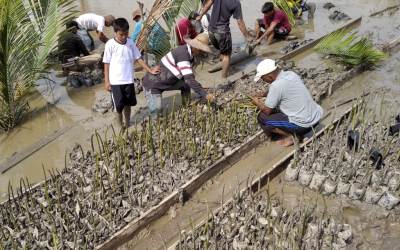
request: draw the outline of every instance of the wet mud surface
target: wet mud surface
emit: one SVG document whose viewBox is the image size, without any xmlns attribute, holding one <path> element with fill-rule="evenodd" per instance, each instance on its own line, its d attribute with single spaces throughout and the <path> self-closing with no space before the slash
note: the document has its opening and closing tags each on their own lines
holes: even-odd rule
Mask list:
<svg viewBox="0 0 400 250">
<path fill-rule="evenodd" d="M 78 145 L 70 155 L 70 161 L 61 173 L 54 171 L 47 173 L 49 179 L 43 184 L 32 191 L 27 180 L 21 180 L 21 185 L 16 191 L 9 187 L 9 201 L 1 205 L 1 242 L 6 249 L 13 246 L 33 248 L 37 247 L 92 248 L 105 240 L 128 223 L 142 214 L 189 180 L 223 156 L 230 154 L 233 149 L 242 143 L 259 129 L 255 119 L 249 123 L 248 118 L 253 111 L 241 108 L 234 104 L 216 112 L 210 107 L 206 106 L 183 108 L 165 117 L 144 121 L 130 131 L 129 136 L 123 135 L 119 136 L 110 131 L 111 137 L 102 137 L 97 133 L 92 136 L 92 149 L 86 152 Z"/>
<path fill-rule="evenodd" d="M 295 208 L 288 210 L 280 204 L 279 200 L 271 197 L 268 193 L 264 195 L 256 195 L 246 192 L 242 194 L 238 193 L 234 196 L 233 201 L 223 207 L 214 215 L 209 215 L 210 219 L 203 225 L 194 231 L 180 233 L 180 241 L 174 249 L 219 249 L 223 248 L 230 249 L 275 249 L 279 248 L 286 249 L 345 249 L 352 241 L 353 233 L 350 225 L 338 223 L 333 219 L 328 217 L 320 217 L 315 215 L 313 206 L 303 204 Z"/>
<path fill-rule="evenodd" d="M 145 189 L 146 185 L 152 185 L 145 182 L 149 178 L 154 178 L 158 181 L 166 181 L 167 184 L 146 190 L 148 197 L 145 193 L 140 199 L 136 196 L 131 198 L 119 178 L 129 179 L 125 174 L 116 178 L 116 173 L 132 168 L 126 160 L 116 157 L 110 160 L 120 162 L 121 169 L 109 167 L 98 159 L 95 155 L 109 156 L 116 155 L 115 149 L 119 148 L 118 143 L 129 145 L 130 142 L 110 142 L 103 140 L 110 151 L 106 153 L 101 151 L 81 152 L 79 148 L 75 148 L 70 165 L 64 170 L 59 171 L 67 173 L 68 178 L 53 178 L 47 173 L 48 190 L 44 186 L 30 195 L 21 196 L 21 207 L 16 203 L 8 203 L 7 208 L 2 207 L 2 219 L 8 221 L 2 225 L 14 225 L 3 230 L 8 237 L 13 234 L 16 238 L 30 235 L 19 242 L 29 244 L 34 241 L 44 247 L 51 246 L 60 240 L 67 247 L 73 247 L 79 244 L 92 246 L 90 242 L 100 242 L 109 236 L 128 221 L 138 216 L 147 208 L 157 203 L 163 196 L 160 192 L 171 190 L 174 185 L 185 181 L 186 176 L 171 177 L 171 173 L 161 172 L 154 175 L 154 169 L 134 176 L 136 182 L 128 184 L 140 190 Z M 94 116 L 90 110 L 92 106 L 95 93 L 103 87 L 98 86 L 91 89 L 67 90 L 61 101 L 70 96 L 72 101 L 62 102 L 57 102 L 53 114 L 47 113 L 37 119 L 44 119 L 45 129 L 29 125 L 24 136 L 16 136 L 21 143 L 14 143 L 18 149 L 23 145 L 40 137 L 40 133 L 32 133 L 36 131 L 46 132 L 70 123 L 77 122 L 82 126 L 60 140 L 56 145 L 46 148 L 44 152 L 36 154 L 34 159 L 9 174 L 1 176 L 1 191 L 6 191 L 8 180 L 13 179 L 14 184 L 19 182 L 19 177 L 30 176 L 35 176 L 35 182 L 44 177 L 40 170 L 42 160 L 51 158 L 50 164 L 45 164 L 45 168 L 57 168 L 62 169 L 64 162 L 63 156 L 67 144 L 71 149 L 75 142 L 83 142 L 89 149 L 90 143 L 87 136 L 93 132 L 94 128 L 101 128 L 111 123 L 111 116 Z M 325 82 L 335 78 L 336 72 L 330 72 L 329 68 L 317 66 L 313 69 L 302 72 L 301 68 L 290 67 L 301 74 L 306 78 L 306 83 L 312 90 L 313 95 L 316 99 L 325 88 L 318 88 Z M 248 75 L 248 79 L 242 79 L 242 84 L 236 84 L 237 92 L 249 93 L 255 89 L 262 89 L 266 86 L 256 84 L 247 88 L 247 84 L 253 84 L 252 77 Z M 221 145 L 210 143 L 210 147 L 218 148 L 214 157 L 223 155 L 228 144 Z M 372 37 L 385 41 L 394 35 L 382 35 L 375 32 Z M 315 29 L 321 32 L 328 23 L 317 23 Z M 364 3 L 356 3 L 349 10 L 350 14 L 355 8 L 366 7 Z M 387 235 L 391 235 L 396 226 L 386 225 Z M 9 145 L 10 136 L 2 140 L 2 149 Z M 102 192 L 112 192 L 114 199 L 102 197 Z M 205 85 L 211 86 L 213 75 L 205 78 Z M 66 186 L 68 190 L 64 195 L 58 192 L 60 186 Z M 37 107 L 48 107 L 47 101 L 41 101 Z M 369 238 L 372 242 L 377 236 L 373 229 Z M 94 228 L 107 228 L 99 233 L 92 233 Z M 153 168 L 149 160 L 145 164 L 146 168 Z M 204 167 L 211 162 L 204 161 L 199 167 Z M 11 155 L 15 149 L 9 148 L 7 154 Z M 384 1 L 376 5 L 386 4 L 394 1 Z M 399 88 L 396 83 L 391 82 L 394 89 Z M 327 80 L 321 80 L 321 75 L 326 76 Z M 47 223 L 41 223 L 42 215 Z M 84 239 L 81 235 L 89 232 Z M 234 90 L 230 96 L 237 95 Z M 13 211 L 16 216 L 11 216 L 12 212 L 6 211 Z M 102 3 L 96 6 L 101 9 Z M 29 167 L 31 173 L 25 171 Z M 232 97 L 222 97 L 228 100 Z M 138 207 L 131 206 L 132 202 Z M 167 160 L 163 164 L 169 164 Z M 117 181 L 113 184 L 115 177 Z M 348 211 L 353 211 L 351 207 Z"/>
<path fill-rule="evenodd" d="M 81 86 L 78 90 L 65 85 L 65 78 L 51 76 L 53 83 L 40 82 L 36 92 L 30 104 L 33 116 L 28 116 L 26 122 L 9 134 L 0 134 L 0 162 L 4 162 L 11 156 L 38 142 L 41 138 L 67 126 L 73 125 L 73 129 L 44 148 L 26 159 L 0 177 L 0 200 L 6 199 L 8 181 L 17 186 L 20 178 L 28 177 L 34 183 L 43 180 L 42 165 L 47 169 L 61 169 L 63 165 L 63 156 L 66 151 L 71 151 L 76 143 L 90 145 L 90 136 L 95 129 L 104 131 L 107 126 L 114 123 L 114 116 L 113 112 L 101 113 L 108 110 L 107 97 L 103 99 L 95 109 L 102 112 L 92 112 L 98 93 L 104 93 L 102 84 L 90 87 Z M 111 1 L 99 1 L 85 0 L 77 2 L 78 8 L 84 12 L 91 12 L 103 15 L 111 14 L 126 17 L 133 28 L 133 23 L 130 18 L 131 12 L 137 4 L 125 0 Z M 313 20 L 306 20 L 293 31 L 300 40 L 304 38 L 314 38 L 334 28 L 337 24 L 329 23 L 324 15 L 319 15 Z M 262 3 L 256 0 L 242 2 L 245 21 L 248 26 L 254 28 L 254 13 L 259 13 Z M 207 66 L 197 69 L 196 78 L 206 87 L 214 87 L 215 79 L 220 79 L 220 72 L 212 74 L 207 73 Z M 233 19 L 231 24 L 234 47 L 244 47 L 244 41 L 236 24 Z M 138 106 L 134 107 L 131 120 L 138 120 L 142 118 L 141 109 L 145 109 L 146 103 L 142 94 L 138 94 Z M 233 73 L 257 62 L 257 57 L 231 68 Z M 279 52 L 280 48 L 285 42 L 279 42 L 268 48 L 268 52 L 264 56 L 273 55 L 275 50 Z M 177 93 L 166 93 L 163 101 L 165 106 L 171 106 L 173 98 Z M 146 9 L 150 8 L 152 1 L 143 1 Z M 112 36 L 112 29 L 106 28 L 107 35 Z M 320 5 L 317 11 L 324 11 Z M 101 48 L 103 44 L 97 43 L 95 44 Z M 275 56 L 280 54 L 275 52 Z"/>
<path fill-rule="evenodd" d="M 370 111 L 363 105 L 338 127 L 329 131 L 317 141 L 313 143 L 292 160 L 286 171 L 286 180 L 291 181 L 297 180 L 301 185 L 320 192 L 326 195 L 335 195 L 346 196 L 353 200 L 360 200 L 369 204 L 376 204 L 387 209 L 396 209 L 400 212 L 397 206 L 400 202 L 400 174 L 399 170 L 400 164 L 400 140 L 395 125 L 399 123 L 394 119 L 397 114 L 389 112 L 394 108 L 381 107 L 386 110 L 385 117 L 380 111 Z"/>
</svg>

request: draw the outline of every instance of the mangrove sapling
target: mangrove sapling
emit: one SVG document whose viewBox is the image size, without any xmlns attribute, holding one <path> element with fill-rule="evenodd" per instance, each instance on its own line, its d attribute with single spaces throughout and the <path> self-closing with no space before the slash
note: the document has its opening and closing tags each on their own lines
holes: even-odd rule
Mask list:
<svg viewBox="0 0 400 250">
<path fill-rule="evenodd" d="M 320 171 L 317 165 L 312 165 L 307 159 L 309 154 L 315 152 L 317 153 L 316 161 L 323 162 L 325 166 L 333 165 L 329 171 L 329 179 L 324 182 L 323 194 L 330 194 L 335 186 L 335 181 L 338 181 L 336 194 L 344 194 L 353 199 L 361 199 L 366 202 L 374 204 L 379 201 L 379 205 L 383 206 L 389 209 L 400 203 L 396 195 L 397 185 L 393 178 L 392 184 L 392 188 L 385 192 L 381 191 L 387 189 L 387 186 L 399 164 L 393 164 L 395 152 L 398 152 L 400 144 L 398 138 L 390 136 L 385 129 L 385 121 L 389 118 L 381 119 L 375 119 L 379 114 L 379 110 L 372 115 L 370 111 L 365 109 L 364 103 L 362 107 L 353 112 L 346 121 L 338 126 L 335 131 L 336 135 L 331 137 L 331 142 L 327 143 L 315 143 L 315 147 L 307 147 L 303 154 L 301 154 L 299 163 L 303 169 L 310 168 L 313 172 Z M 351 128 L 361 131 L 358 150 L 356 152 L 355 147 L 351 147 L 350 152 L 344 150 L 343 136 L 348 132 L 346 128 L 349 124 Z M 370 153 L 373 148 L 382 153 L 381 157 L 386 162 L 383 170 L 377 169 L 375 165 L 376 161 L 370 161 L 369 157 Z M 300 183 L 307 184 L 304 180 L 304 176 L 299 175 L 298 179 Z M 325 137 L 330 137 L 328 132 L 321 138 L 321 142 L 326 142 Z M 317 147 L 316 151 L 313 150 Z"/>
</svg>

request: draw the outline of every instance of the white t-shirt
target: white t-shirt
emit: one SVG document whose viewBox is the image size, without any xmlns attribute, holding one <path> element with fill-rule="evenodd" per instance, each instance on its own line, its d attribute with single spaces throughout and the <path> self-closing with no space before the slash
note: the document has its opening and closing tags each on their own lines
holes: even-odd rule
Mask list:
<svg viewBox="0 0 400 250">
<path fill-rule="evenodd" d="M 205 14 L 201 19 L 201 23 L 203 30 L 204 33 L 208 34 L 209 21 L 207 15 L 208 15 L 210 14 Z"/>
<path fill-rule="evenodd" d="M 95 30 L 102 33 L 105 25 L 105 18 L 102 16 L 91 13 L 87 13 L 87 14 L 80 15 L 76 20 L 77 23 L 83 28 L 90 31 Z"/>
<path fill-rule="evenodd" d="M 134 83 L 134 71 L 133 62 L 141 58 L 140 52 L 136 46 L 133 42 L 129 37 L 124 45 L 117 42 L 115 38 L 107 41 L 105 47 L 103 59 L 103 63 L 110 64 L 109 69 L 109 79 L 111 85 L 119 85 L 130 84 Z"/>
<path fill-rule="evenodd" d="M 290 122 L 304 128 L 308 128 L 316 124 L 321 118 L 323 114 L 323 108 L 315 102 L 312 97 L 301 78 L 295 73 L 291 71 L 281 71 L 277 78 L 270 86 L 268 95 L 265 101 L 265 105 L 270 108 L 273 109 L 278 107 L 284 114 L 288 116 Z"/>
</svg>

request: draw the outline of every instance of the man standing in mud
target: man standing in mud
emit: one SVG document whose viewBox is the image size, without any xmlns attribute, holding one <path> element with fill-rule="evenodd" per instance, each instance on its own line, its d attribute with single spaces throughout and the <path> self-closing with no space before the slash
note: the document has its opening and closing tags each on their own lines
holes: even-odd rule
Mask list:
<svg viewBox="0 0 400 250">
<path fill-rule="evenodd" d="M 315 102 L 299 75 L 291 71 L 283 71 L 277 67 L 274 60 L 266 59 L 257 65 L 257 72 L 255 78 L 255 82 L 262 80 L 270 84 L 269 92 L 252 98 L 252 102 L 259 108 L 260 112 L 258 116 L 258 121 L 261 127 L 267 135 L 271 136 L 276 135 L 282 137 L 277 143 L 283 146 L 289 146 L 294 144 L 293 134 L 301 138 L 307 133 L 312 130 L 312 127 L 318 124 L 323 114 L 323 108 Z M 260 97 L 266 97 L 265 103 L 261 102 Z"/>
<path fill-rule="evenodd" d="M 222 67 L 222 77 L 225 78 L 228 76 L 229 72 L 230 58 L 232 50 L 232 41 L 230 29 L 230 19 L 232 15 L 237 20 L 239 28 L 241 32 L 248 41 L 251 41 L 252 39 L 247 30 L 242 14 L 242 10 L 240 0 L 208 0 L 201 10 L 200 15 L 195 19 L 200 21 L 204 15 L 208 12 L 212 5 L 213 6 L 210 23 L 209 24 L 209 36 L 210 40 L 214 47 L 220 51 L 223 66 Z"/>
</svg>

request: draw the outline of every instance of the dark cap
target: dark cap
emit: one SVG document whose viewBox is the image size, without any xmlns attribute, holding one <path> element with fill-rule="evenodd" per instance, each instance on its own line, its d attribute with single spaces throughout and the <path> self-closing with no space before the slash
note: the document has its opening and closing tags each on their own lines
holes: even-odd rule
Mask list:
<svg viewBox="0 0 400 250">
<path fill-rule="evenodd" d="M 75 28 L 73 27 L 78 28 L 79 28 L 79 24 L 75 21 L 70 21 L 66 23 L 66 28 L 68 29 Z"/>
</svg>

